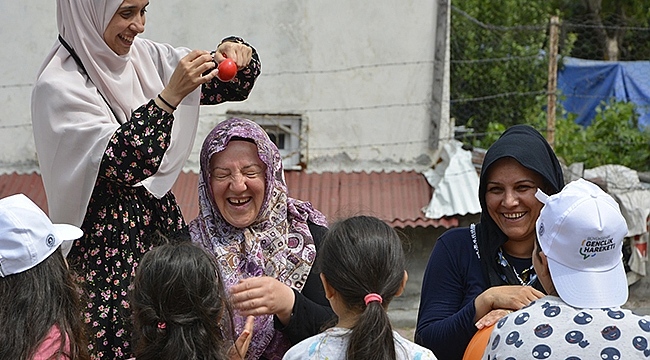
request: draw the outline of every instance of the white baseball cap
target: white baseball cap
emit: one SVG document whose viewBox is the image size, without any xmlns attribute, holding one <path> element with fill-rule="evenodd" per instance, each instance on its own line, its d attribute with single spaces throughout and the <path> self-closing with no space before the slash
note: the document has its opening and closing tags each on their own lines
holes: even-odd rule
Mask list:
<svg viewBox="0 0 650 360">
<path fill-rule="evenodd" d="M 17 194 L 0 199 L 0 276 L 4 277 L 22 272 L 32 268 L 46 259 L 65 241 L 75 240 L 83 236 L 82 230 L 76 226 L 65 224 L 53 224 L 44 212 L 24 194 Z"/>
<path fill-rule="evenodd" d="M 604 308 L 622 306 L 628 300 L 628 286 L 622 258 L 622 244 L 628 230 L 626 222 L 620 211 L 618 203 L 609 195 L 596 185 L 583 179 L 578 179 L 566 185 L 559 193 L 549 196 L 538 190 L 535 196 L 544 204 L 536 224 L 537 237 L 542 250 L 547 257 L 551 277 L 556 290 L 562 300 L 572 306 L 579 308 Z"/>
</svg>

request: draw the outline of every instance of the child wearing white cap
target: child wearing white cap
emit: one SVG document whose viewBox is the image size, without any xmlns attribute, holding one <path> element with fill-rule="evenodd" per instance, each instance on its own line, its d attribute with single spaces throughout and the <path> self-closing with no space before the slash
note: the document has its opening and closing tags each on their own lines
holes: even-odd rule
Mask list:
<svg viewBox="0 0 650 360">
<path fill-rule="evenodd" d="M 44 212 L 25 195 L 18 194 L 0 199 L 0 359 L 36 360 L 41 359 L 88 359 L 78 291 L 60 249 L 62 242 L 79 239 L 84 233 L 77 227 L 65 224 L 53 224 Z"/>
<path fill-rule="evenodd" d="M 633 358 L 646 359 L 650 354 L 650 317 L 636 315 L 620 308 L 628 299 L 628 287 L 622 256 L 623 239 L 627 233 L 627 225 L 615 200 L 594 184 L 582 179 L 568 183 L 560 193 L 548 196 L 538 190 L 536 197 L 545 204 L 536 223 L 537 242 L 533 251 L 533 263 L 537 274 L 548 295 L 533 302 L 528 306 L 501 319 L 494 328 L 482 359 L 626 359 Z"/>
</svg>

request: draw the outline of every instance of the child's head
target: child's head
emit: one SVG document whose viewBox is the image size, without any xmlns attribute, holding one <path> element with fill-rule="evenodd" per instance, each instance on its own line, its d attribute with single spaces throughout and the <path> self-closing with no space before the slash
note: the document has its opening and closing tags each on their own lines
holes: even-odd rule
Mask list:
<svg viewBox="0 0 650 360">
<path fill-rule="evenodd" d="M 18 194 L 0 199 L 0 316 L 4 328 L 11 331 L 0 331 L 0 344 L 14 344 L 10 346 L 0 346 L 0 358 L 22 359 L 31 358 L 40 343 L 55 324 L 59 329 L 62 341 L 59 351 L 77 359 L 87 358 L 86 348 L 79 295 L 74 279 L 68 268 L 60 249 L 61 244 L 65 241 L 72 241 L 84 235 L 78 227 L 65 224 L 53 224 L 44 212 L 24 194 Z"/>
<path fill-rule="evenodd" d="M 345 322 L 345 312 L 356 314 L 348 352 L 348 359 L 378 358 L 394 358 L 394 346 L 391 326 L 386 310 L 393 297 L 400 295 L 406 282 L 405 257 L 400 239 L 394 229 L 379 219 L 371 216 L 356 216 L 335 223 L 328 231 L 318 255 L 321 273 L 328 297 L 339 317 L 339 324 Z"/>
<path fill-rule="evenodd" d="M 83 232 L 76 226 L 65 224 L 53 224 L 44 212 L 24 194 L 17 194 L 0 199 L 0 278 L 24 272 L 37 266 L 57 251 L 63 242 L 75 240 L 83 236 Z"/>
<path fill-rule="evenodd" d="M 537 241 L 533 259 L 536 270 L 546 290 L 550 292 L 554 289 L 563 301 L 577 308 L 600 308 L 621 306 L 627 301 L 628 293 L 627 281 L 622 258 L 623 240 L 628 231 L 626 222 L 616 201 L 596 185 L 583 179 L 578 179 L 568 184 L 558 193 L 549 197 L 539 191 L 536 196 L 545 204 L 536 223 Z"/>
<path fill-rule="evenodd" d="M 212 255 L 196 245 L 188 242 L 163 244 L 146 253 L 137 268 L 131 295 L 136 338 L 135 354 L 138 360 L 149 359 L 168 359 L 185 358 L 218 359 L 226 358 L 227 342 L 232 336 L 230 321 L 230 308 L 217 265 Z"/>
</svg>

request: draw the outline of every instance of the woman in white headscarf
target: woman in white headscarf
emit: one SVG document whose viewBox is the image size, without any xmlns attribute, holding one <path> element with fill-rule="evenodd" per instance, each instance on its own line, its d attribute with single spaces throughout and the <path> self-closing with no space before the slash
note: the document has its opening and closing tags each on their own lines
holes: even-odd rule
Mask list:
<svg viewBox="0 0 650 360">
<path fill-rule="evenodd" d="M 71 247 L 68 259 L 83 279 L 89 302 L 84 318 L 91 327 L 89 337 L 95 340 L 89 345 L 93 358 L 123 359 L 131 356 L 127 295 L 130 279 L 142 255 L 153 246 L 150 235 L 156 233 L 167 235 L 187 229 L 181 212 L 170 190 L 191 151 L 198 122 L 199 105 L 245 100 L 250 92 L 261 68 L 256 52 L 240 38 L 232 37 L 224 39 L 214 52 L 177 48 L 138 37 L 144 30 L 147 0 L 57 0 L 58 40 L 41 67 L 32 95 L 32 117 L 35 142 L 48 201 L 49 215 L 54 221 L 80 225 L 86 234 Z M 239 70 L 235 78 L 228 83 L 217 80 L 216 64 L 227 57 L 235 61 Z"/>
</svg>

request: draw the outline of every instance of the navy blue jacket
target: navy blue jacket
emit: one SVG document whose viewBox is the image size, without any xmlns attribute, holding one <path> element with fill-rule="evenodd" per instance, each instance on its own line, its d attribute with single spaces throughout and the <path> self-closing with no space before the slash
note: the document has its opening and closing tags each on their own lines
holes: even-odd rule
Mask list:
<svg viewBox="0 0 650 360">
<path fill-rule="evenodd" d="M 447 360 L 462 359 L 466 347 L 477 330 L 474 324 L 474 318 L 476 311 L 473 300 L 488 287 L 468 228 L 457 228 L 446 231 L 436 242 L 423 277 L 422 287 L 415 338 L 415 342 L 432 350 L 437 358 Z"/>
</svg>

